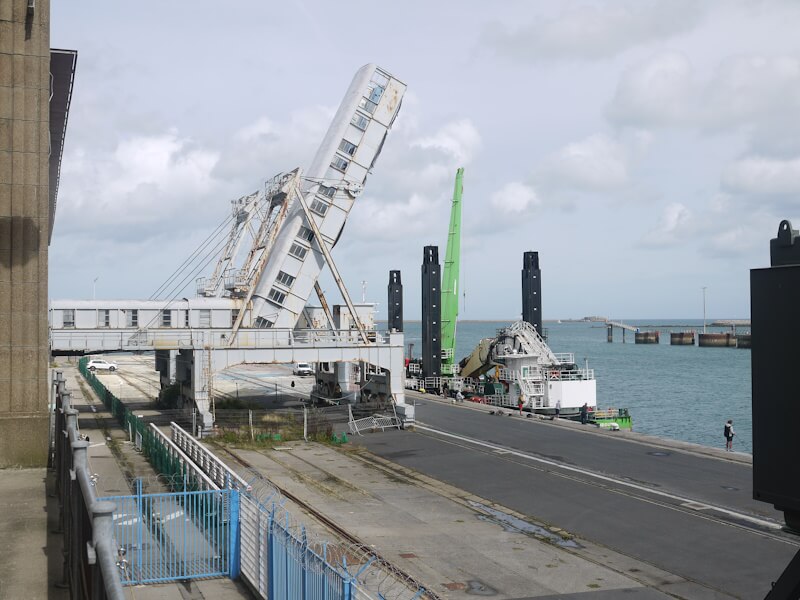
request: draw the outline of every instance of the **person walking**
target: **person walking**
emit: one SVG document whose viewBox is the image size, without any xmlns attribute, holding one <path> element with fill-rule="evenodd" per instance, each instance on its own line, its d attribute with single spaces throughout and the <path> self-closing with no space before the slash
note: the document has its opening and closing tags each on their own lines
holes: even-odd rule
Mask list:
<svg viewBox="0 0 800 600">
<path fill-rule="evenodd" d="M 520 395 L 518 399 L 518 405 L 519 415 L 522 416 L 523 412 L 523 410 L 524 400 L 522 395 Z"/>
<path fill-rule="evenodd" d="M 728 420 L 724 427 L 724 435 L 726 442 L 726 451 L 732 451 L 732 443 L 735 433 L 733 427 L 733 420 Z"/>
<path fill-rule="evenodd" d="M 588 405 L 586 402 L 580 409 L 580 414 L 581 422 L 582 424 L 586 424 L 588 420 Z"/>
<path fill-rule="evenodd" d="M 560 415 L 561 407 L 561 401 L 559 398 L 556 402 L 555 409 L 555 418 L 558 419 Z"/>
</svg>

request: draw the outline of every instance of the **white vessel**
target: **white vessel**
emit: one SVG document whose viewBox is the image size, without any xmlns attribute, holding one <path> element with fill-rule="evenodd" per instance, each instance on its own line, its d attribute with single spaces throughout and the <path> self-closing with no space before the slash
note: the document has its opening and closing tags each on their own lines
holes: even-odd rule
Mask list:
<svg viewBox="0 0 800 600">
<path fill-rule="evenodd" d="M 512 408 L 518 408 L 521 399 L 524 409 L 547 414 L 554 413 L 559 401 L 562 414 L 576 413 L 585 405 L 590 412 L 596 411 L 596 382 L 593 370 L 586 365 L 582 368 L 576 364 L 573 353 L 554 353 L 534 328 L 526 321 L 520 320 L 498 331 L 496 338 L 483 339 L 468 358 L 462 361 L 460 370 L 463 381 L 479 389 L 482 384 L 485 401 L 490 404 Z"/>
</svg>

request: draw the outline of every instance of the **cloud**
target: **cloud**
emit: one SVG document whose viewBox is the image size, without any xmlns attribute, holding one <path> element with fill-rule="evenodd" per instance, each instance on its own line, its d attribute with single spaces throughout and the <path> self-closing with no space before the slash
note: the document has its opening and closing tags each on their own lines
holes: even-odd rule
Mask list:
<svg viewBox="0 0 800 600">
<path fill-rule="evenodd" d="M 800 195 L 800 156 L 789 159 L 779 159 L 757 156 L 746 156 L 729 164 L 722 172 L 722 188 L 731 193 L 758 196 L 775 196 Z"/>
<path fill-rule="evenodd" d="M 510 182 L 505 185 L 499 190 L 493 194 L 490 200 L 491 205 L 503 213 L 510 214 L 524 214 L 536 209 L 541 205 L 541 201 L 536 192 L 531 186 L 517 182 Z"/>
<path fill-rule="evenodd" d="M 675 202 L 667 205 L 663 210 L 656 225 L 648 231 L 646 235 L 639 240 L 638 245 L 642 247 L 656 248 L 673 246 L 678 243 L 682 244 L 695 229 L 692 212 L 684 204 Z"/>
<path fill-rule="evenodd" d="M 629 182 L 629 149 L 619 139 L 615 139 L 603 134 L 595 134 L 583 140 L 566 145 L 544 162 L 543 175 L 551 187 L 598 191 L 618 188 Z"/>
<path fill-rule="evenodd" d="M 549 59 L 564 59 L 595 60 L 609 58 L 630 48 L 674 37 L 692 29 L 701 21 L 703 9 L 699 2 L 688 0 L 656 0 L 654 1 L 620 2 L 602 6 L 584 5 L 572 6 L 555 16 L 546 17 L 539 15 L 530 23 L 514 28 L 495 23 L 485 29 L 482 40 L 485 45 L 495 49 L 497 53 L 520 62 L 532 62 Z"/>
<path fill-rule="evenodd" d="M 694 94 L 692 79 L 692 68 L 687 58 L 680 53 L 671 52 L 659 54 L 648 61 L 627 69 L 621 77 L 614 96 L 607 110 L 607 114 L 612 122 L 628 126 L 645 127 L 661 126 L 689 121 L 691 99 Z"/>
<path fill-rule="evenodd" d="M 298 167 L 306 168 L 310 162 L 332 119 L 335 112 L 333 108 L 321 106 L 311 106 L 292 110 L 285 122 L 276 122 L 265 115 L 237 129 L 229 143 L 225 143 L 219 163 L 214 168 L 214 176 L 227 180 L 245 179 L 250 186 L 254 179 L 267 179 L 280 172 L 286 172 Z"/>
<path fill-rule="evenodd" d="M 448 214 L 456 170 L 471 163 L 481 147 L 481 135 L 470 119 L 458 119 L 444 124 L 432 135 L 420 137 L 414 127 L 392 130 L 390 139 L 376 166 L 378 176 L 370 179 L 364 195 L 354 206 L 350 219 L 346 244 L 372 245 L 396 240 L 415 235 L 432 236 L 440 232 L 442 222 Z"/>
<path fill-rule="evenodd" d="M 411 148 L 419 148 L 436 150 L 453 158 L 458 164 L 465 164 L 471 161 L 481 144 L 481 138 L 474 124 L 468 118 L 444 124 L 434 135 L 417 139 L 411 142 Z"/>
<path fill-rule="evenodd" d="M 95 238 L 136 239 L 147 240 L 162 230 L 174 230 L 176 223 L 188 224 L 199 215 L 208 213 L 200 199 L 212 195 L 222 187 L 210 174 L 219 159 L 219 151 L 201 147 L 188 138 L 181 137 L 175 129 L 162 134 L 133 136 L 121 139 L 110 153 L 99 151 L 91 152 L 83 146 L 66 153 L 63 162 L 56 228 L 59 235 L 90 234 Z"/>
<path fill-rule="evenodd" d="M 627 69 L 620 78 L 614 96 L 606 109 L 606 115 L 616 126 L 649 128 L 680 127 L 700 130 L 707 133 L 730 132 L 735 129 L 744 130 L 758 149 L 771 153 L 790 153 L 800 151 L 800 124 L 796 118 L 800 105 L 800 58 L 792 56 L 733 56 L 719 62 L 707 77 L 701 79 L 687 57 L 677 52 L 662 52 Z"/>
</svg>

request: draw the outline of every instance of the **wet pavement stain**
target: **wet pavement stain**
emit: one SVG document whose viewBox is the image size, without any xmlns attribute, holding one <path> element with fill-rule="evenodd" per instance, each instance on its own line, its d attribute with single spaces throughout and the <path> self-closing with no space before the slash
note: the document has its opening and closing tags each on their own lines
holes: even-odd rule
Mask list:
<svg viewBox="0 0 800 600">
<path fill-rule="evenodd" d="M 473 507 L 487 514 L 478 516 L 478 518 L 485 521 L 497 523 L 507 531 L 512 531 L 524 533 L 539 538 L 543 538 L 547 541 L 563 548 L 580 549 L 581 545 L 572 539 L 568 539 L 549 530 L 543 527 L 535 525 L 504 512 L 495 509 L 474 501 L 467 502 Z"/>
<path fill-rule="evenodd" d="M 467 588 L 465 589 L 465 593 L 470 595 L 485 596 L 494 596 L 498 594 L 497 590 L 478 580 L 471 580 L 467 582 Z"/>
</svg>

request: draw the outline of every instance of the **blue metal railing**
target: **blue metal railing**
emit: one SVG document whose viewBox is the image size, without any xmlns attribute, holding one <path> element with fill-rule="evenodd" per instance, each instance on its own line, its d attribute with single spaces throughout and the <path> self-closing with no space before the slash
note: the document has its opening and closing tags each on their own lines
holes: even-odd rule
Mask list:
<svg viewBox="0 0 800 600">
<path fill-rule="evenodd" d="M 285 599 L 310 600 L 354 600 L 355 582 L 350 575 L 327 560 L 327 545 L 322 546 L 322 554 L 317 553 L 309 544 L 307 536 L 304 529 L 299 537 L 292 533 L 288 522 L 282 524 L 277 517 L 278 506 L 274 503 L 269 506 L 262 505 L 249 493 L 241 493 L 242 538 L 241 543 L 242 577 L 260 597 L 269 600 Z M 257 530 L 245 529 L 248 522 L 253 523 Z"/>
<path fill-rule="evenodd" d="M 189 491 L 151 494 L 142 494 L 141 481 L 137 481 L 137 494 L 132 496 L 115 496 L 107 499 L 116 503 L 117 508 L 113 515 L 115 539 L 125 554 L 122 579 L 124 585 L 167 582 L 177 580 L 225 576 L 236 577 L 238 566 L 238 492 L 231 490 Z"/>
</svg>

